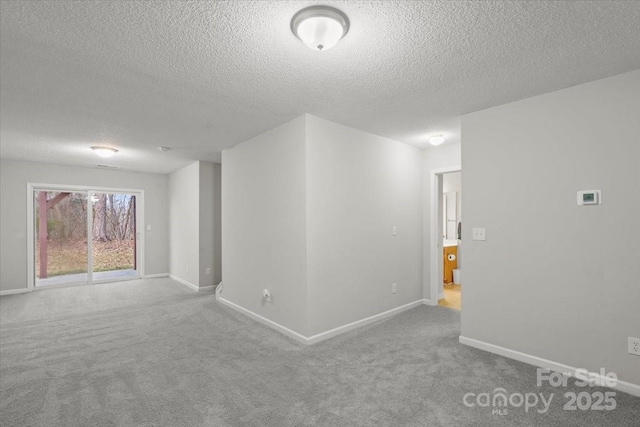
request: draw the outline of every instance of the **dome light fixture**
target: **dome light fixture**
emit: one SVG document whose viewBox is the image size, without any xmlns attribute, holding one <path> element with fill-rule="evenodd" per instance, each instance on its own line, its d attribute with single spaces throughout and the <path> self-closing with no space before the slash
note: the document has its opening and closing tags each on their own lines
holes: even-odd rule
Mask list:
<svg viewBox="0 0 640 427">
<path fill-rule="evenodd" d="M 429 143 L 434 146 L 437 146 L 442 144 L 445 140 L 444 136 L 440 135 L 436 135 L 429 138 Z"/>
<path fill-rule="evenodd" d="M 336 8 L 320 5 L 305 8 L 297 12 L 293 17 L 291 21 L 291 30 L 305 45 L 312 49 L 320 51 L 327 50 L 334 46 L 342 38 L 347 34 L 350 25 L 348 17 L 341 11 Z"/>
<path fill-rule="evenodd" d="M 104 158 L 108 158 L 113 156 L 114 154 L 118 152 L 118 150 L 114 148 L 101 146 L 92 146 L 91 149 L 99 156 Z"/>
</svg>

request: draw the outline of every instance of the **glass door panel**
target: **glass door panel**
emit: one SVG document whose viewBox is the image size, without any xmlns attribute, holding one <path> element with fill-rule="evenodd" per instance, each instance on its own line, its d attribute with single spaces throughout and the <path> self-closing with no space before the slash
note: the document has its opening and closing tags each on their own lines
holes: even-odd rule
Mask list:
<svg viewBox="0 0 640 427">
<path fill-rule="evenodd" d="M 137 264 L 136 217 L 136 199 L 134 195 L 121 193 L 91 192 L 92 223 L 91 233 L 92 241 L 92 253 L 93 281 L 113 280 L 138 277 Z"/>
<path fill-rule="evenodd" d="M 42 286 L 77 283 L 87 283 L 88 279 L 87 210 L 87 192 L 74 192 L 34 190 L 35 226 L 35 286 Z"/>
</svg>

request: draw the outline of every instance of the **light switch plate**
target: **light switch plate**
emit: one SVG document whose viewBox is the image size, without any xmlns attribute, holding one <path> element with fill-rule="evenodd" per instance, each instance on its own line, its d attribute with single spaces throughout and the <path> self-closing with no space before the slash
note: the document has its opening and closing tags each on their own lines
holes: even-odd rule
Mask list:
<svg viewBox="0 0 640 427">
<path fill-rule="evenodd" d="M 485 241 L 486 239 L 486 229 L 484 228 L 473 228 L 472 231 L 472 239 L 474 240 L 481 241 Z"/>
</svg>

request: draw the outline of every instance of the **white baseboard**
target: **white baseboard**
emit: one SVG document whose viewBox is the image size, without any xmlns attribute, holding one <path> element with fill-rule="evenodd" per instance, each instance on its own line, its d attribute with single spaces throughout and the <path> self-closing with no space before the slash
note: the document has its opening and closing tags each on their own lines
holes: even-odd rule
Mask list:
<svg viewBox="0 0 640 427">
<path fill-rule="evenodd" d="M 309 345 L 317 343 L 383 319 L 424 304 L 430 305 L 430 300 L 421 299 L 413 302 L 360 320 L 308 337 L 291 330 L 290 329 L 223 298 L 218 293 L 216 296 L 219 302 L 248 316 L 259 322 L 264 324 L 303 344 Z"/>
<path fill-rule="evenodd" d="M 378 321 L 388 317 L 390 317 L 410 309 L 424 304 L 423 299 L 418 300 L 390 310 L 341 326 L 319 334 L 314 335 L 308 338 L 309 344 L 313 344 L 336 336 Z"/>
<path fill-rule="evenodd" d="M 143 276 L 143 279 L 147 279 L 162 278 L 169 277 L 169 273 L 160 273 L 156 274 L 147 274 Z"/>
<path fill-rule="evenodd" d="M 215 286 L 213 285 L 208 286 L 200 287 L 187 281 L 180 278 L 171 274 L 168 274 L 168 277 L 186 286 L 195 291 L 200 292 L 211 291 L 215 289 Z"/>
<path fill-rule="evenodd" d="M 440 294 L 439 292 L 438 299 L 439 300 L 443 299 L 445 298 L 444 293 L 445 292 L 441 292 Z"/>
<path fill-rule="evenodd" d="M 512 359 L 517 360 L 532 365 L 548 369 L 555 372 L 565 373 L 570 372 L 574 377 L 578 368 L 573 367 L 546 359 L 513 350 L 466 337 L 460 336 L 458 341 L 462 344 Z M 617 380 L 616 385 L 611 388 L 640 397 L 640 386 L 626 381 Z M 598 378 L 598 380 L 602 380 L 600 373 L 589 373 L 589 378 Z"/>
<path fill-rule="evenodd" d="M 251 318 L 282 333 L 287 336 L 303 344 L 309 345 L 308 338 L 277 323 L 255 313 L 240 306 L 217 295 L 217 301 L 226 306 L 246 315 Z"/>
<path fill-rule="evenodd" d="M 17 289 L 0 291 L 0 296 L 10 295 L 15 294 L 26 293 L 30 291 L 26 288 L 21 288 L 23 289 Z"/>
<path fill-rule="evenodd" d="M 217 300 L 218 302 L 221 297 L 224 287 L 223 282 L 221 282 L 216 286 L 215 291 L 216 302 Z"/>
</svg>

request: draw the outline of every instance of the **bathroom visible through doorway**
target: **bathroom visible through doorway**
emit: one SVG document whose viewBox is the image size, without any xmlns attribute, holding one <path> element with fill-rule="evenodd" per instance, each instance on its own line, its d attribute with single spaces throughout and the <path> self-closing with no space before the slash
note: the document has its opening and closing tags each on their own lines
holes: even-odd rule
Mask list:
<svg viewBox="0 0 640 427">
<path fill-rule="evenodd" d="M 432 171 L 432 176 L 435 193 L 433 198 L 435 219 L 434 235 L 435 239 L 435 252 L 432 256 L 433 273 L 432 278 L 432 295 L 437 295 L 436 299 L 439 306 L 461 310 L 462 254 L 462 176 L 460 167 L 437 171 Z"/>
</svg>

